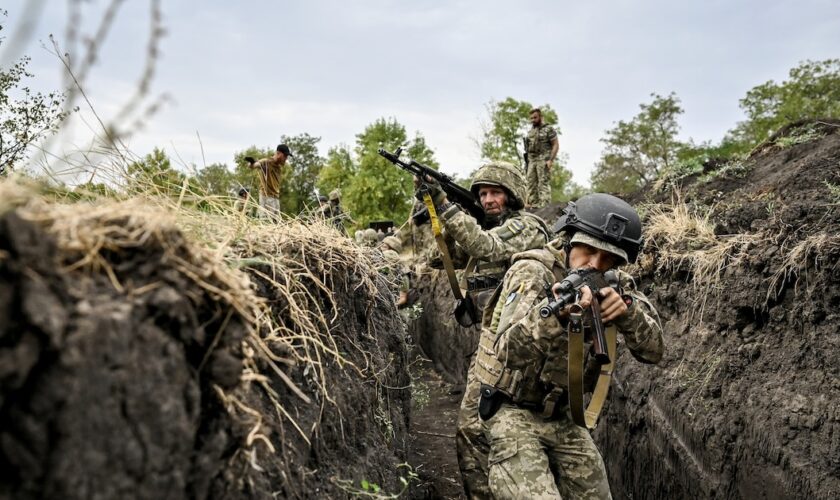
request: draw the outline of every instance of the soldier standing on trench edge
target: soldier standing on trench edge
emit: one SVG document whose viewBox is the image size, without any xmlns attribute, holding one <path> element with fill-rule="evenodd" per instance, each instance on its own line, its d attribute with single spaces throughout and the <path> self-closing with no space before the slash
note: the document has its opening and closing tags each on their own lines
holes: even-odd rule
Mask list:
<svg viewBox="0 0 840 500">
<path fill-rule="evenodd" d="M 521 210 L 524 206 L 523 179 L 518 167 L 506 162 L 492 162 L 479 168 L 473 178 L 470 190 L 480 202 L 486 216 L 485 229 L 471 216 L 449 201 L 439 184 L 427 179 L 425 183 L 414 182 L 418 187 L 416 197 L 422 200 L 424 192 L 429 192 L 450 244 L 448 249 L 454 262 L 466 263 L 462 286 L 474 300 L 476 317 L 480 318 L 485 305 L 500 282 L 513 254 L 527 250 L 542 247 L 548 239 L 549 228 L 539 217 Z M 465 390 L 458 413 L 456 439 L 457 456 L 465 492 L 468 498 L 491 499 L 488 480 L 488 458 L 489 445 L 485 439 L 482 424 L 478 416 L 479 386 L 472 368 L 475 358 L 473 354 Z M 432 267 L 437 267 L 433 258 Z"/>
<path fill-rule="evenodd" d="M 618 289 L 609 287 L 594 291 L 584 286 L 576 304 L 569 305 L 557 316 L 542 317 L 539 310 L 548 303 L 546 285 L 561 281 L 572 269 L 605 272 L 635 261 L 641 245 L 641 220 L 631 205 L 613 196 L 595 193 L 569 204 L 555 227 L 559 236 L 543 248 L 515 255 L 499 292 L 488 307 L 493 314 L 486 314 L 475 367 L 482 392 L 480 404 L 490 447 L 489 487 L 495 499 L 541 498 L 611 498 L 604 463 L 587 429 L 593 426 L 600 407 L 595 410 L 593 419 L 575 423 L 584 415 L 581 403 L 579 416 L 571 409 L 573 372 L 591 374 L 609 387 L 612 365 L 599 365 L 590 357 L 575 368 L 569 361 L 574 336 L 582 343 L 581 336 L 593 327 L 592 317 L 583 316 L 583 334 L 577 334 L 570 323 L 571 313 L 588 307 L 598 293 L 603 323 L 618 330 L 633 357 L 642 363 L 659 363 L 664 351 L 662 329 L 657 312 L 628 274 L 617 270 Z M 610 332 L 611 343 L 614 347 L 615 332 Z M 580 345 L 581 360 L 587 350 Z M 587 376 L 574 379 L 587 381 Z"/>
</svg>

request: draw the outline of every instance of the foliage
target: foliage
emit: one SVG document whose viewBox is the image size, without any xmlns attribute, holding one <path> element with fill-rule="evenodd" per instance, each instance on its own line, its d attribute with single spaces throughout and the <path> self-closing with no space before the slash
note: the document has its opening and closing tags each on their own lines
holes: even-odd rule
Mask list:
<svg viewBox="0 0 840 500">
<path fill-rule="evenodd" d="M 385 220 L 401 221 L 406 219 L 413 204 L 413 184 L 411 176 L 380 156 L 377 151 L 380 147 L 391 151 L 402 145 L 406 155 L 423 164 L 436 169 L 438 165 L 434 158 L 433 153 L 419 133 L 409 142 L 405 128 L 394 119 L 381 118 L 366 127 L 364 131 L 357 135 L 355 154 L 358 159 L 358 166 L 356 175 L 352 177 L 343 193 L 343 202 L 353 218 L 360 227 L 365 227 L 370 221 Z"/>
<path fill-rule="evenodd" d="M 197 171 L 194 177 L 193 181 L 203 193 L 220 196 L 229 196 L 239 189 L 238 179 L 233 171 L 232 173 L 226 164 L 216 163 L 207 166 Z"/>
<path fill-rule="evenodd" d="M 42 139 L 57 132 L 59 125 L 65 120 L 69 113 L 63 110 L 64 94 L 60 92 L 51 92 L 47 94 L 32 91 L 26 84 L 27 79 L 35 78 L 33 74 L 26 70 L 31 58 L 26 56 L 8 68 L 0 68 L 0 176 L 4 175 L 16 165 L 26 159 L 31 146 Z M 0 36 L 0 46 L 5 39 Z M 0 11 L 5 17 L 6 11 Z M 4 26 L 0 24 L 0 32 Z"/>
<path fill-rule="evenodd" d="M 748 149 L 767 139 L 771 134 L 789 122 L 806 119 L 829 118 L 840 118 L 840 59 L 829 59 L 821 61 L 806 60 L 790 70 L 788 80 L 778 83 L 771 80 L 752 88 L 740 102 L 740 106 L 747 115 L 747 120 L 740 122 L 733 130 L 728 133 L 727 140 Z"/>
<path fill-rule="evenodd" d="M 498 160 L 507 161 L 522 166 L 524 162 L 522 149 L 523 139 L 531 127 L 530 118 L 530 110 L 535 107 L 530 102 L 517 100 L 512 97 L 508 97 L 502 101 L 492 101 L 486 105 L 489 118 L 489 122 L 482 125 L 483 131 L 479 146 L 481 157 L 486 160 Z M 556 125 L 558 121 L 557 113 L 547 104 L 540 106 L 544 123 L 555 127 L 559 136 L 560 130 Z"/>
<path fill-rule="evenodd" d="M 173 168 L 170 160 L 162 149 L 155 147 L 152 152 L 148 154 L 142 159 L 131 164 L 128 168 L 129 192 L 149 192 L 160 195 L 169 196 L 178 196 L 181 190 L 186 176 L 181 172 Z"/>
<path fill-rule="evenodd" d="M 823 181 L 835 203 L 840 203 L 840 185 L 834 184 L 826 180 Z"/>
<path fill-rule="evenodd" d="M 814 123 L 810 123 L 791 131 L 790 135 L 777 138 L 774 143 L 783 149 L 791 147 L 795 145 L 810 142 L 825 136 L 816 128 Z"/>
<path fill-rule="evenodd" d="M 358 172 L 358 166 L 353 162 L 352 153 L 349 147 L 345 145 L 340 145 L 329 149 L 324 167 L 321 170 L 316 185 L 320 194 L 326 195 L 334 189 L 342 189 L 349 185 L 350 181 Z"/>
<path fill-rule="evenodd" d="M 614 128 L 606 131 L 606 136 L 600 140 L 606 145 L 591 177 L 593 190 L 618 193 L 628 193 L 644 186 L 656 178 L 662 171 L 670 168 L 677 159 L 677 153 L 684 146 L 676 138 L 679 128 L 677 117 L 683 112 L 678 97 L 673 93 L 663 97 L 654 93 L 652 103 L 639 105 L 641 110 L 630 122 L 619 121 Z"/>
<path fill-rule="evenodd" d="M 551 191 L 551 202 L 564 202 L 576 199 L 586 193 L 586 189 L 578 184 L 572 181 L 572 173 L 567 166 L 569 158 L 568 153 L 562 152 L 557 156 L 550 181 Z"/>
</svg>

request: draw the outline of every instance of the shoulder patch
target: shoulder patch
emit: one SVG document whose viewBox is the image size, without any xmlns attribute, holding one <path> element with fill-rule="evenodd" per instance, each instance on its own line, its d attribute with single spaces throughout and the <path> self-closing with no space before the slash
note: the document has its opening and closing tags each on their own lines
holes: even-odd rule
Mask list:
<svg viewBox="0 0 840 500">
<path fill-rule="evenodd" d="M 510 240 L 515 236 L 521 233 L 525 229 L 525 225 L 521 220 L 512 219 L 506 224 L 500 228 L 498 233 L 500 238 L 504 241 Z"/>
</svg>

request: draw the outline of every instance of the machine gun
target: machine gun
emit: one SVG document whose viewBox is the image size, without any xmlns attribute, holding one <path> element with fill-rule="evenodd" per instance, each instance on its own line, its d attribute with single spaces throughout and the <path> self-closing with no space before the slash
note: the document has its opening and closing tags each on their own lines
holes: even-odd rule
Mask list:
<svg viewBox="0 0 840 500">
<path fill-rule="evenodd" d="M 549 300 L 548 304 L 540 308 L 540 316 L 545 319 L 553 315 L 559 318 L 560 313 L 566 306 L 577 302 L 582 287 L 587 286 L 591 289 L 593 296 L 591 307 L 593 320 L 593 346 L 596 360 L 603 365 L 610 363 L 603 323 L 601 322 L 600 297 L 599 290 L 606 287 L 611 287 L 620 293 L 618 275 L 613 269 L 603 273 L 590 269 L 577 269 L 571 271 L 568 276 L 561 281 L 558 287 L 558 295 L 555 299 L 550 285 L 546 290 Z"/>
<path fill-rule="evenodd" d="M 483 208 L 470 190 L 459 185 L 449 176 L 412 160 L 399 159 L 403 148 L 399 147 L 392 153 L 382 148 L 378 148 L 378 153 L 393 164 L 417 177 L 425 183 L 427 177 L 433 179 L 438 182 L 449 200 L 457 204 L 474 218 L 484 228 L 485 216 Z M 423 220 L 428 220 L 428 212 L 424 209 L 413 216 L 416 222 Z"/>
</svg>

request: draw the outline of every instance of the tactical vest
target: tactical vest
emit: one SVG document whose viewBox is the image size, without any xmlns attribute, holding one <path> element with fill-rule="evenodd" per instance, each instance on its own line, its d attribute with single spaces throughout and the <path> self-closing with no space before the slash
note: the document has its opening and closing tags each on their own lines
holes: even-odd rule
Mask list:
<svg viewBox="0 0 840 500">
<path fill-rule="evenodd" d="M 509 369 L 498 359 L 496 347 L 499 336 L 496 332 L 503 328 L 494 328 L 494 322 L 499 321 L 496 311 L 501 290 L 499 286 L 489 303 L 483 319 L 483 324 L 475 366 L 477 378 L 482 384 L 492 386 L 509 398 L 513 403 L 542 410 L 547 403 L 564 402 L 568 387 L 569 380 L 567 368 L 568 353 L 565 344 L 560 348 L 553 348 L 541 359 L 528 365 L 523 369 Z M 603 370 L 601 366 L 590 357 L 585 364 L 583 370 L 583 382 L 586 392 L 591 392 Z M 555 282 L 562 280 L 567 271 L 554 260 L 551 271 L 546 269 L 544 280 Z M 533 307 L 538 308 L 549 302 L 544 295 L 542 301 Z M 608 334 L 615 338 L 615 327 L 610 325 Z M 586 325 L 584 331 L 585 335 L 589 327 Z"/>
<path fill-rule="evenodd" d="M 505 273 L 510 266 L 510 259 L 494 262 L 487 261 L 470 257 L 464 272 L 461 287 L 473 297 L 478 314 L 482 314 L 493 296 L 495 291 L 501 284 Z M 529 218 L 537 222 L 540 231 L 548 241 L 550 232 L 545 222 L 539 217 L 528 212 L 516 212 L 519 218 Z M 505 241 L 519 234 L 511 231 L 499 235 Z"/>
<path fill-rule="evenodd" d="M 542 125 L 539 127 L 532 127 L 528 133 L 528 155 L 531 160 L 543 159 L 547 159 L 551 151 L 552 145 L 551 132 L 552 130 L 550 126 L 546 125 Z"/>
</svg>

